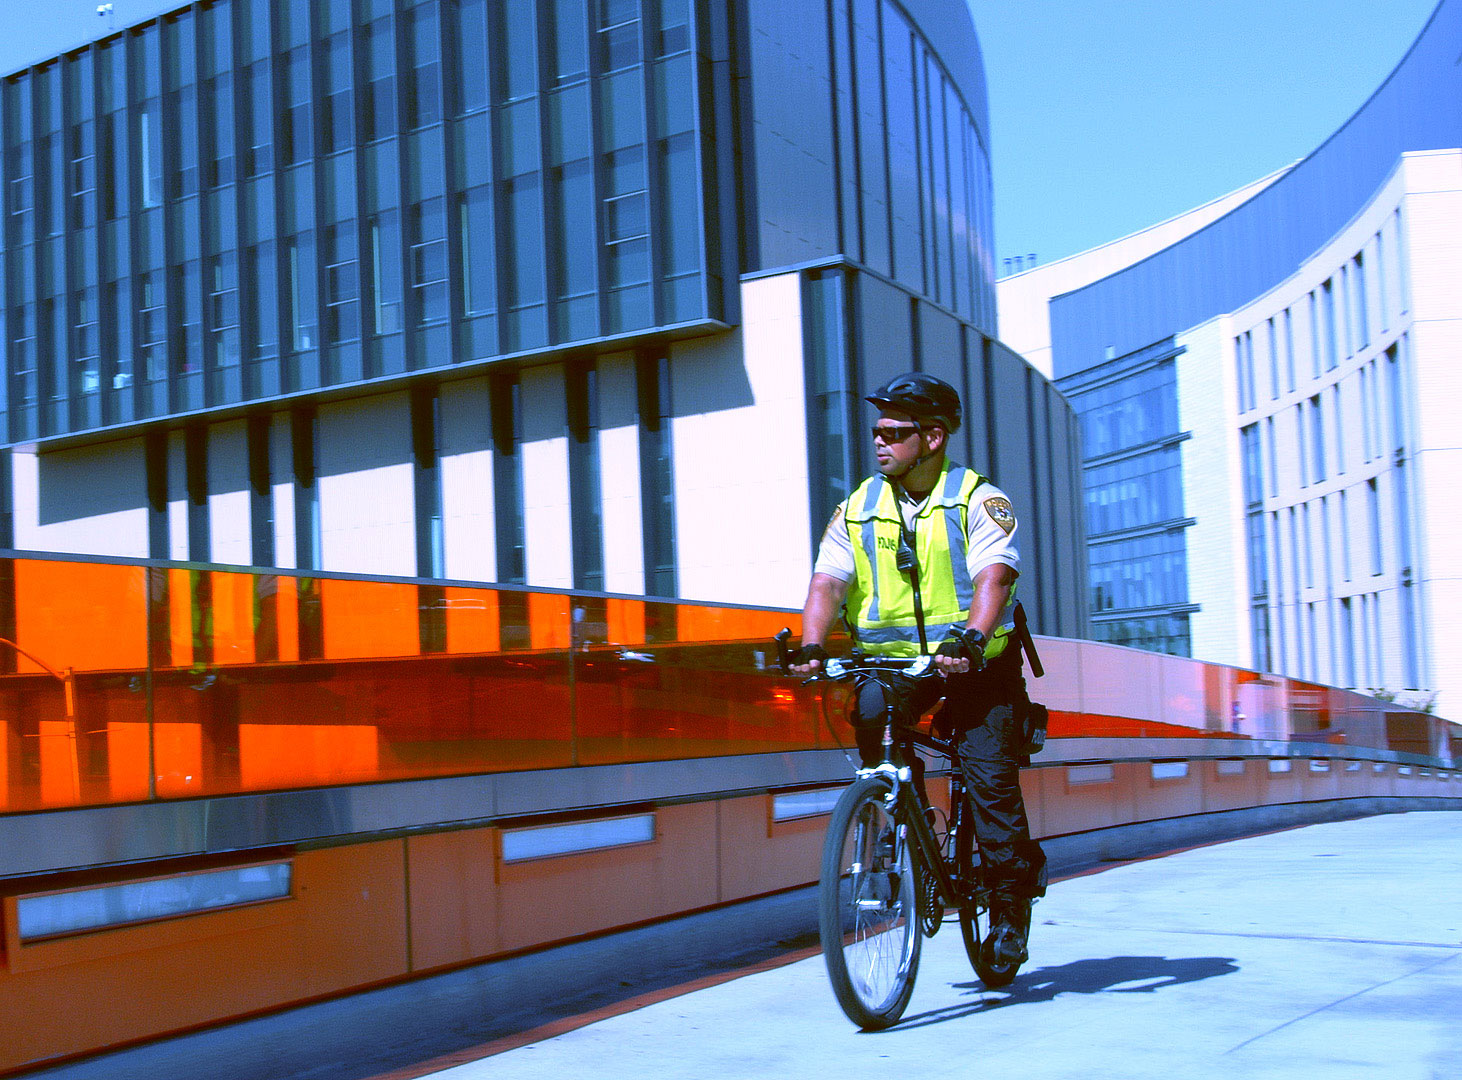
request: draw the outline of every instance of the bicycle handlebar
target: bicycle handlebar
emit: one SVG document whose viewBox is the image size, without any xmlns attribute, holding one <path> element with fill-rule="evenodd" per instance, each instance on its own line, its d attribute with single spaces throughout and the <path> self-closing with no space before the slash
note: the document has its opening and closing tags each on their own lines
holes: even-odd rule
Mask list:
<svg viewBox="0 0 1462 1080">
<path fill-rule="evenodd" d="M 805 681 L 810 682 L 820 679 L 847 681 L 860 675 L 884 672 L 896 672 L 911 678 L 922 678 L 936 673 L 933 655 L 924 654 L 913 658 L 862 657 L 828 658 L 820 672 L 815 672 Z M 789 674 L 794 653 L 790 646 L 791 630 L 784 627 L 774 638 L 778 648 L 778 659 L 783 673 Z"/>
</svg>

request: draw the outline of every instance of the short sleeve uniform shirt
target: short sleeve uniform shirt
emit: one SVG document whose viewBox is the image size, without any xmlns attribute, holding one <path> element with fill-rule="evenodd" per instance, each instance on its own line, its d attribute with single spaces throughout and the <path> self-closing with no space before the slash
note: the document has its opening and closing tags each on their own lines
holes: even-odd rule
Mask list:
<svg viewBox="0 0 1462 1080">
<path fill-rule="evenodd" d="M 1019 572 L 1020 563 L 1016 540 L 1018 525 L 1010 500 L 1001 489 L 987 482 L 976 488 L 972 496 L 968 515 L 966 561 L 972 582 L 979 572 L 996 563 L 1002 563 Z M 847 500 L 837 507 L 822 537 L 814 571 L 850 582 L 856 573 L 851 540 L 845 517 Z M 927 500 L 913 500 L 899 485 L 894 486 L 907 527 L 912 529 L 914 521 Z"/>
</svg>

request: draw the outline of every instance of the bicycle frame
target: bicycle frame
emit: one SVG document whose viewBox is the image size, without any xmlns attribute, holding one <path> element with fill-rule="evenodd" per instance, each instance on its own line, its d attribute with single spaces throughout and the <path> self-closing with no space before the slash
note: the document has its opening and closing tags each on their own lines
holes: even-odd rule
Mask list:
<svg viewBox="0 0 1462 1080">
<path fill-rule="evenodd" d="M 915 812 L 907 815 L 905 821 L 918 848 L 923 868 L 932 872 L 939 886 L 940 899 L 945 907 L 957 907 L 968 899 L 963 895 L 959 885 L 949 874 L 943 851 L 929 824 L 927 813 L 930 804 L 914 782 L 912 766 L 897 766 L 890 760 L 893 743 L 893 726 L 890 722 L 884 729 L 885 762 L 869 771 L 874 774 L 883 773 L 893 780 L 893 799 L 903 798 L 902 788 L 907 785 L 912 789 L 912 802 Z M 899 732 L 905 742 L 929 749 L 949 760 L 953 768 L 958 769 L 958 752 L 952 743 L 907 727 Z M 972 827 L 972 822 L 961 822 L 963 827 Z M 951 813 L 958 813 L 958 806 L 951 806 Z"/>
</svg>

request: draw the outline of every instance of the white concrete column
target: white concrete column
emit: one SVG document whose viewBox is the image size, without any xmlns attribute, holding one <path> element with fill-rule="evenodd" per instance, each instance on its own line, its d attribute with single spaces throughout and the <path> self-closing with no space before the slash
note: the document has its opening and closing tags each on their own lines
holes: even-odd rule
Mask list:
<svg viewBox="0 0 1462 1080">
<path fill-rule="evenodd" d="M 142 439 L 135 438 L 38 454 L 33 447 L 16 449 L 12 454 L 14 543 L 17 549 L 140 558 L 148 555 L 148 521 L 145 460 Z"/>
<path fill-rule="evenodd" d="M 207 433 L 208 510 L 212 562 L 247 565 L 252 563 L 252 535 L 248 467 L 247 422 L 242 419 L 213 426 Z"/>
<path fill-rule="evenodd" d="M 438 436 L 444 534 L 444 570 L 448 578 L 488 582 L 496 580 L 497 566 L 494 503 L 493 458 L 489 388 L 486 378 L 446 384 L 440 388 L 440 429 Z"/>
<path fill-rule="evenodd" d="M 672 349 L 674 475 L 680 595 L 688 598 L 752 604 L 801 606 L 811 569 L 803 344 L 800 275 L 793 273 L 743 282 L 741 333 L 678 343 Z"/>
<path fill-rule="evenodd" d="M 640 594 L 645 590 L 638 403 L 634 357 L 627 355 L 601 357 L 597 365 L 599 396 L 599 446 L 605 591 Z"/>
<path fill-rule="evenodd" d="M 323 570 L 370 574 L 411 576 L 416 574 L 416 528 L 409 397 L 404 392 L 319 406 L 317 457 Z"/>
<path fill-rule="evenodd" d="M 180 561 L 187 561 L 189 551 L 188 506 L 185 438 L 181 430 L 168 433 L 166 454 L 167 466 L 167 498 L 169 558 Z"/>
<path fill-rule="evenodd" d="M 274 536 L 275 564 L 278 568 L 296 569 L 295 493 L 292 424 L 290 412 L 275 414 L 271 421 L 269 435 L 269 447 Z"/>
<path fill-rule="evenodd" d="M 565 380 L 562 366 L 557 364 L 524 370 L 520 377 L 522 410 L 521 455 L 523 473 L 526 568 L 527 584 L 558 588 L 572 587 L 572 563 L 569 468 Z"/>
</svg>

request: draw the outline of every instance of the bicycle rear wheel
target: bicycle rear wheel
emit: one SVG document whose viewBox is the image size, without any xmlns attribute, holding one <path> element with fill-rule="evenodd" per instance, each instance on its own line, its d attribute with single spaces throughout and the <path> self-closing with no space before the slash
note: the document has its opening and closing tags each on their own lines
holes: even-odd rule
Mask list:
<svg viewBox="0 0 1462 1080">
<path fill-rule="evenodd" d="M 978 853 L 974 845 L 973 814 L 966 805 L 962 818 L 962 826 L 956 837 L 957 867 L 960 881 L 968 886 L 965 898 L 960 907 L 959 918 L 965 948 L 974 970 L 985 986 L 994 989 L 1006 986 L 1013 981 L 1021 964 L 996 964 L 983 947 L 982 920 L 988 933 L 988 892 L 981 879 L 981 866 Z"/>
<path fill-rule="evenodd" d="M 830 982 L 843 1012 L 862 1029 L 881 1029 L 896 1023 L 903 1014 L 913 990 L 920 954 L 918 867 L 906 830 L 897 822 L 885 800 L 892 789 L 886 777 L 876 776 L 857 780 L 835 805 L 824 846 L 819 896 L 820 936 Z"/>
</svg>

